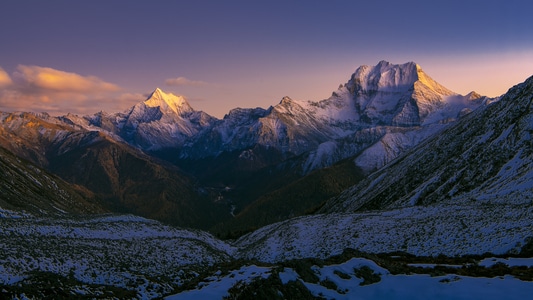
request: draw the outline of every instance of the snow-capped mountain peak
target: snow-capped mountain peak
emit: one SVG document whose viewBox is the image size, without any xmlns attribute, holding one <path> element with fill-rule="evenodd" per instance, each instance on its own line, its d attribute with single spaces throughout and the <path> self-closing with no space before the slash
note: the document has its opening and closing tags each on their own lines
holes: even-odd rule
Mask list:
<svg viewBox="0 0 533 300">
<path fill-rule="evenodd" d="M 144 104 L 149 107 L 160 107 L 162 112 L 167 113 L 171 111 L 179 115 L 186 112 L 190 112 L 194 111 L 193 109 L 186 100 L 183 96 L 177 96 L 171 93 L 167 93 L 163 92 L 160 88 L 156 88 L 154 91 L 146 101 L 144 101 Z"/>
<path fill-rule="evenodd" d="M 379 62 L 376 66 L 372 67 L 365 65 L 358 68 L 354 73 L 348 85 L 355 85 L 358 90 L 368 92 L 374 91 L 387 92 L 397 92 L 406 91 L 413 88 L 416 83 L 421 84 L 429 88 L 438 94 L 447 95 L 454 95 L 455 93 L 442 86 L 426 74 L 418 64 L 414 62 L 409 62 L 402 64 L 392 64 L 384 60 Z"/>
<path fill-rule="evenodd" d="M 361 122 L 367 124 L 388 124 L 396 126 L 417 126 L 429 115 L 444 105 L 445 98 L 456 94 L 438 83 L 426 74 L 419 65 L 413 62 L 402 64 L 392 64 L 386 61 L 381 61 L 375 66 L 361 66 L 353 73 L 350 79 L 344 86 L 348 92 L 347 97 L 354 100 L 355 108 Z"/>
<path fill-rule="evenodd" d="M 169 147 L 176 147 L 181 146 L 185 139 L 199 132 L 202 128 L 211 126 L 211 123 L 215 121 L 215 118 L 201 111 L 197 111 L 192 108 L 184 97 L 164 92 L 160 88 L 156 88 L 146 100 L 138 103 L 122 113 L 109 114 L 101 112 L 94 115 L 85 117 L 86 123 L 82 121 L 74 121 L 75 123 L 87 126 L 90 125 L 101 128 L 117 136 L 131 145 L 144 150 L 152 150 Z"/>
<path fill-rule="evenodd" d="M 277 105 L 274 106 L 274 110 L 284 113 L 287 113 L 292 114 L 294 110 L 301 111 L 302 109 L 300 104 L 296 101 L 287 96 L 284 96 Z"/>
</svg>

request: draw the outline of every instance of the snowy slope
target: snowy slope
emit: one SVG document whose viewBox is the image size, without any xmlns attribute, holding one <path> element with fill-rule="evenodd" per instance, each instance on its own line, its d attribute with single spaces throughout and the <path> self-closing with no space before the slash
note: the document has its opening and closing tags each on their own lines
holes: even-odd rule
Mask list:
<svg viewBox="0 0 533 300">
<path fill-rule="evenodd" d="M 354 258 L 342 264 L 317 267 L 312 270 L 319 276 L 320 283 L 308 283 L 290 268 L 286 268 L 279 275 L 285 282 L 294 281 L 302 282 L 306 288 L 310 290 L 313 296 L 328 299 L 448 299 L 478 299 L 482 300 L 495 299 L 523 299 L 528 297 L 533 290 L 533 284 L 519 280 L 510 276 L 503 278 L 478 278 L 465 276 L 449 275 L 431 276 L 427 274 L 413 274 L 409 275 L 399 274 L 394 275 L 371 260 L 358 258 Z M 371 284 L 364 284 L 364 279 L 357 276 L 356 271 L 366 267 L 379 277 L 379 282 Z M 327 281 L 332 282 L 337 289 L 323 283 Z"/>
<path fill-rule="evenodd" d="M 218 240 L 208 233 L 165 226 L 158 222 L 128 215 L 107 215 L 88 217 L 39 218 L 6 210 L 0 210 L 0 283 L 4 293 L 19 295 L 26 291 L 41 297 L 46 293 L 67 294 L 73 297 L 104 295 L 108 297 L 149 299 L 175 294 L 178 288 L 187 290 L 168 298 L 175 299 L 218 298 L 241 291 L 259 280 L 274 280 L 275 285 L 266 284 L 268 288 L 291 289 L 290 281 L 300 281 L 314 296 L 325 295 L 329 299 L 349 298 L 358 295 L 411 295 L 404 287 L 433 286 L 423 292 L 423 296 L 444 295 L 449 297 L 467 288 L 478 298 L 486 294 L 481 285 L 490 284 L 496 294 L 506 289 L 511 297 L 523 294 L 508 289 L 519 287 L 529 292 L 531 282 L 520 281 L 510 276 L 491 278 L 446 275 L 441 270 L 437 277 L 426 275 L 411 275 L 415 268 L 427 268 L 420 274 L 434 274 L 431 264 L 415 264 L 398 275 L 398 267 L 393 275 L 386 269 L 367 259 L 353 258 L 340 264 L 324 263 L 310 267 L 310 271 L 318 278 L 318 282 L 312 281 L 287 265 L 294 266 L 302 265 L 288 260 L 305 258 L 324 259 L 343 253 L 346 248 L 354 248 L 365 251 L 382 252 L 401 250 L 422 255 L 446 254 L 450 256 L 491 251 L 497 254 L 519 252 L 527 236 L 531 240 L 533 208 L 516 205 L 503 205 L 499 207 L 474 205 L 449 207 L 418 207 L 370 213 L 322 215 L 304 217 L 265 227 L 231 244 Z M 493 268 L 497 261 L 512 266 L 531 265 L 531 260 L 486 258 L 478 264 L 485 268 Z M 359 272 L 366 266 L 379 276 L 378 282 L 363 282 L 368 279 Z M 495 268 L 508 275 L 511 270 L 502 269 L 497 264 Z M 249 259 L 261 262 L 256 265 L 249 265 Z"/>
<path fill-rule="evenodd" d="M 34 278 L 41 274 L 54 274 L 70 279 L 59 286 L 71 297 L 79 297 L 84 294 L 95 295 L 101 294 L 97 287 L 114 287 L 134 292 L 135 298 L 146 299 L 160 297 L 173 291 L 174 287 L 198 275 L 194 270 L 200 270 L 206 266 L 229 261 L 234 251 L 233 247 L 216 239 L 206 232 L 179 229 L 163 225 L 158 222 L 137 217 L 108 215 L 82 218 L 41 219 L 30 216 L 0 217 L 0 286 L 26 284 L 34 289 L 40 287 Z M 51 284 L 56 284 L 52 276 L 48 275 L 48 285 L 39 288 L 45 291 Z"/>
<path fill-rule="evenodd" d="M 482 254 L 488 252 L 499 254 L 515 251 L 520 251 L 520 247 L 527 238 L 533 237 L 533 206 L 518 204 L 501 204 L 495 205 L 473 204 L 465 205 L 438 205 L 362 213 L 342 214 L 329 214 L 302 217 L 266 226 L 240 238 L 235 245 L 241 249 L 239 253 L 243 258 L 271 262 L 310 257 L 323 258 L 340 254 L 347 247 L 370 253 L 384 253 L 402 251 L 415 255 L 434 256 L 441 254 L 450 256 L 470 254 Z"/>
</svg>

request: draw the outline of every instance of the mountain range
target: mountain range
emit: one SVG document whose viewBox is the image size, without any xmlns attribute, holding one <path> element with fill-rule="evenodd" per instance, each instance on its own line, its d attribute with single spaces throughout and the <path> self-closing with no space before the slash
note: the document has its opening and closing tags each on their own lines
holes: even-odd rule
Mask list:
<svg viewBox="0 0 533 300">
<path fill-rule="evenodd" d="M 505 288 L 519 285 L 527 289 L 533 277 L 529 261 L 484 264 L 511 256 L 529 257 L 533 256 L 533 76 L 498 98 L 487 98 L 472 92 L 466 95 L 455 94 L 429 77 L 415 62 L 397 65 L 382 61 L 375 66 L 361 66 L 329 98 L 319 101 L 301 101 L 285 97 L 271 108 L 234 108 L 222 120 L 193 109 L 184 98 L 156 89 L 146 100 L 121 113 L 101 113 L 85 116 L 69 115 L 54 117 L 44 113 L 0 113 L 0 230 L 0 289 L 14 298 L 30 295 L 35 297 L 104 295 L 121 298 L 155 298 L 173 294 L 178 297 L 205 297 L 218 288 L 222 296 L 272 298 L 346 298 L 370 291 L 361 286 L 381 284 L 386 291 L 401 291 L 391 279 L 411 284 L 416 276 L 436 277 L 431 285 L 440 290 L 444 285 L 452 290 L 481 278 L 491 280 L 484 287 L 500 284 Z M 225 241 L 199 229 L 176 229 L 175 225 L 208 230 Z M 470 289 L 474 296 L 481 299 L 482 290 Z"/>
<path fill-rule="evenodd" d="M 276 105 L 266 108 L 234 108 L 222 120 L 193 109 L 184 97 L 166 93 L 158 88 L 144 101 L 123 112 L 115 113 L 100 112 L 86 116 L 69 115 L 53 117 L 45 113 L 2 113 L 0 143 L 2 147 L 73 184 L 87 188 L 105 210 L 132 213 L 177 225 L 190 226 L 227 234 L 236 233 L 313 211 L 327 200 L 428 137 L 434 135 L 470 112 L 493 101 L 474 92 L 464 96 L 452 92 L 435 81 L 414 62 L 398 65 L 382 61 L 375 66 L 361 66 L 329 98 L 319 101 L 301 101 L 285 97 Z M 282 202 L 284 209 L 276 209 Z"/>
</svg>

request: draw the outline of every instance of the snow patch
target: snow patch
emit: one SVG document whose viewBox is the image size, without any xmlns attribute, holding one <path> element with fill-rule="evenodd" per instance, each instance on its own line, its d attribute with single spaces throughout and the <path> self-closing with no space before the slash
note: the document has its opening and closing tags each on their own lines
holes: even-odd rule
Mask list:
<svg viewBox="0 0 533 300">
<path fill-rule="evenodd" d="M 199 283 L 196 289 L 187 291 L 164 298 L 168 300 L 184 300 L 189 299 L 193 300 L 200 299 L 222 299 L 229 295 L 227 291 L 238 283 L 248 283 L 257 278 L 267 278 L 270 276 L 271 268 L 252 265 L 250 266 L 242 266 L 239 270 L 235 270 L 224 276 L 219 273 L 207 278 L 207 280 Z"/>
</svg>

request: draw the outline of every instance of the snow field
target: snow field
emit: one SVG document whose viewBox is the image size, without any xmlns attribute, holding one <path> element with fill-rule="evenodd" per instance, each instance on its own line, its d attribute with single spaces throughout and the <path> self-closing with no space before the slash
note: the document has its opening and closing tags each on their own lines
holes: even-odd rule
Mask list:
<svg viewBox="0 0 533 300">
<path fill-rule="evenodd" d="M 167 294 L 188 278 L 195 276 L 194 269 L 203 267 L 230 260 L 235 248 L 204 232 L 179 229 L 163 225 L 158 222 L 132 216 L 113 216 L 109 215 L 104 217 L 72 219 L 0 218 L 0 285 L 4 284 L 11 285 L 16 284 L 40 272 L 52 273 L 71 278 L 87 285 L 108 285 L 136 291 L 140 297 L 149 299 Z"/>
</svg>

